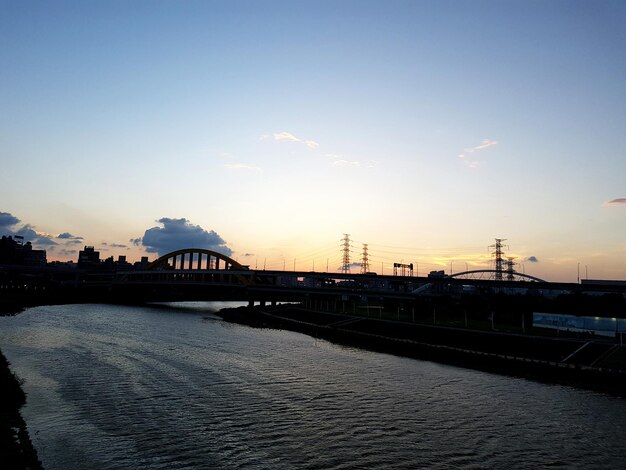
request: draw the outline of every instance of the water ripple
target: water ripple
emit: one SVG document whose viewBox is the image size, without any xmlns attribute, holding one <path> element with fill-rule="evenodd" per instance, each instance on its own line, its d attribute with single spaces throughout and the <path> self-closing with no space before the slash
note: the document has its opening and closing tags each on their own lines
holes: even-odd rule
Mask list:
<svg viewBox="0 0 626 470">
<path fill-rule="evenodd" d="M 207 304 L 136 308 L 93 305 L 38 307 L 15 317 L 0 319 L 0 345 L 20 376 L 25 377 L 28 403 L 23 412 L 41 459 L 47 469 L 186 468 L 270 469 L 443 468 L 626 468 L 626 447 L 621 444 L 626 431 L 626 401 L 595 393 L 342 347 L 291 332 L 255 329 L 224 323 L 212 316 Z"/>
</svg>

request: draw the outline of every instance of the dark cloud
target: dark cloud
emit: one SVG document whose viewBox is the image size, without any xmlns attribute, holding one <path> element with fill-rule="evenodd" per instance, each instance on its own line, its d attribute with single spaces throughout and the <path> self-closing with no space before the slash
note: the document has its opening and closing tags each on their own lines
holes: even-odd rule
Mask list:
<svg viewBox="0 0 626 470">
<path fill-rule="evenodd" d="M 162 218 L 157 221 L 164 227 L 153 227 L 145 231 L 144 235 L 141 239 L 131 239 L 132 243 L 138 245 L 139 240 L 149 253 L 156 253 L 160 256 L 175 250 L 187 248 L 200 248 L 212 250 L 228 256 L 232 255 L 232 250 L 227 246 L 225 241 L 213 230 L 208 231 L 197 225 L 193 225 L 191 222 L 184 218 L 178 219 Z"/>
<path fill-rule="evenodd" d="M 607 204 L 614 205 L 626 204 L 626 198 L 617 198 L 607 202 Z"/>
<path fill-rule="evenodd" d="M 252 253 L 244 253 L 244 254 L 240 256 L 244 257 L 252 257 L 255 255 Z"/>
<path fill-rule="evenodd" d="M 24 242 L 31 242 L 31 244 L 40 247 L 44 247 L 49 250 L 54 246 L 59 244 L 53 240 L 54 237 L 50 235 L 36 232 L 35 227 L 29 224 L 24 224 L 19 229 L 10 228 L 21 222 L 18 218 L 9 213 L 4 212 L 0 212 L 0 230 L 11 236 L 18 236 L 23 238 Z"/>
<path fill-rule="evenodd" d="M 128 248 L 128 246 L 124 244 L 113 243 L 109 245 L 109 246 L 113 248 Z"/>
<path fill-rule="evenodd" d="M 65 249 L 61 249 L 57 251 L 58 254 L 64 256 L 73 256 L 77 254 L 77 250 Z"/>
<path fill-rule="evenodd" d="M 535 256 L 531 256 L 527 258 L 526 261 L 533 263 L 538 263 L 539 261 L 537 257 Z"/>
<path fill-rule="evenodd" d="M 20 222 L 20 220 L 16 217 L 9 213 L 5 212 L 0 212 L 0 229 L 3 229 L 8 228 Z"/>
<path fill-rule="evenodd" d="M 52 238 L 52 236 L 44 234 L 40 234 L 35 231 L 33 226 L 26 224 L 13 233 L 16 235 L 24 237 L 24 241 L 30 241 L 34 245 L 52 246 L 57 244 Z"/>
<path fill-rule="evenodd" d="M 142 242 L 142 238 L 140 236 L 139 238 L 129 239 L 129 242 L 136 246 L 141 246 Z"/>
<path fill-rule="evenodd" d="M 35 245 L 46 246 L 51 247 L 55 245 L 59 245 L 50 237 L 46 236 L 38 236 L 31 242 Z"/>
<path fill-rule="evenodd" d="M 56 237 L 59 239 L 77 240 L 81 240 L 84 238 L 80 236 L 75 236 L 67 232 L 65 232 L 60 234 Z"/>
<path fill-rule="evenodd" d="M 69 240 L 64 244 L 69 245 L 82 245 L 83 243 L 82 237 L 81 239 L 73 239 Z"/>
</svg>

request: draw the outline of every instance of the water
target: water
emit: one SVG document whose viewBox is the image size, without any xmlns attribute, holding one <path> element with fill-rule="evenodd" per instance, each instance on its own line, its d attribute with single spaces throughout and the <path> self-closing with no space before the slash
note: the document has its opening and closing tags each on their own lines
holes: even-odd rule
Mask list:
<svg viewBox="0 0 626 470">
<path fill-rule="evenodd" d="M 50 306 L 34 308 L 15 317 L 0 318 L 0 346 L 25 384 L 29 402 L 22 411 L 39 456 L 46 469 L 190 468 L 311 469 L 393 468 L 626 468 L 626 400 L 608 395 L 343 347 L 293 332 L 255 329 L 226 323 L 210 313 L 213 304 L 184 304 L 165 307 L 128 307 L 97 305 Z"/>
</svg>

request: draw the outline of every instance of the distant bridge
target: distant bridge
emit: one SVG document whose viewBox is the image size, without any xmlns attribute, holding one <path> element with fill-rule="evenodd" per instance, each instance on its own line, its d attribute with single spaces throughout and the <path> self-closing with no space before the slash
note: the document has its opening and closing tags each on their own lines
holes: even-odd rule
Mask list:
<svg viewBox="0 0 626 470">
<path fill-rule="evenodd" d="M 254 270 L 221 253 L 203 249 L 192 248 L 179 250 L 164 255 L 141 270 L 119 272 L 114 274 L 112 279 L 95 281 L 108 286 L 113 294 L 132 300 L 168 301 L 173 300 L 206 300 L 277 301 L 302 301 L 310 298 L 361 301 L 368 298 L 409 300 L 432 291 L 429 286 L 435 286 L 435 292 L 459 294 L 468 285 L 485 289 L 530 289 L 556 292 L 581 290 L 581 284 L 559 283 L 550 283 L 531 275 L 513 272 L 514 280 L 494 280 L 495 270 L 470 270 L 447 275 L 420 277 L 391 275 L 336 273 L 305 271 L 276 271 Z M 604 291 L 607 286 L 594 286 L 591 290 Z M 509 271 L 500 271 L 502 275 L 508 277 Z"/>
<path fill-rule="evenodd" d="M 232 300 L 263 303 L 268 302 L 299 302 L 311 305 L 322 303 L 351 304 L 374 304 L 387 301 L 412 302 L 422 296 L 451 297 L 496 292 L 556 296 L 566 293 L 591 293 L 598 294 L 613 293 L 626 296 L 626 282 L 588 281 L 581 284 L 546 282 L 537 277 L 513 272 L 514 281 L 494 279 L 496 270 L 469 270 L 448 275 L 438 272 L 425 277 L 395 275 L 338 273 L 303 271 L 269 271 L 252 269 L 223 254 L 205 249 L 191 248 L 173 251 L 138 269 L 113 271 L 108 268 L 83 270 L 0 265 L 0 296 L 6 298 L 26 296 L 31 300 L 35 294 L 43 299 L 75 301 L 120 302 L 139 303 L 143 302 L 205 300 Z M 501 271 L 502 276 L 509 277 L 510 271 Z"/>
<path fill-rule="evenodd" d="M 482 270 L 472 270 L 460 272 L 452 274 L 447 277 L 454 278 L 482 279 L 484 274 L 489 274 L 488 279 L 492 279 L 499 273 L 500 275 L 508 277 L 510 273 L 514 280 L 528 280 L 538 282 L 549 282 L 534 276 L 521 273 L 515 271 L 511 272 L 505 271 L 500 271 L 489 269 L 484 269 Z M 504 281 L 511 281 L 511 279 L 501 279 Z M 475 277 L 477 275 L 480 277 Z"/>
</svg>

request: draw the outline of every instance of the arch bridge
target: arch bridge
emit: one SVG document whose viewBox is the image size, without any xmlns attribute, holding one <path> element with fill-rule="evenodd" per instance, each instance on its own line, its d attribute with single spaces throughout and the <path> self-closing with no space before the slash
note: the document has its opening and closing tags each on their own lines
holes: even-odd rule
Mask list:
<svg viewBox="0 0 626 470">
<path fill-rule="evenodd" d="M 514 271 L 513 272 L 507 271 L 499 271 L 491 269 L 485 269 L 481 270 L 471 270 L 455 273 L 448 276 L 451 278 L 458 278 L 476 280 L 495 280 L 497 274 L 503 275 L 501 281 L 518 281 L 522 280 L 526 281 L 545 282 L 546 281 L 537 277 Z"/>
<path fill-rule="evenodd" d="M 166 254 L 149 264 L 145 269 L 120 273 L 116 276 L 114 286 L 116 291 L 124 294 L 155 298 L 170 298 L 178 296 L 192 299 L 209 296 L 214 294 L 226 299 L 230 298 L 236 300 L 245 297 L 245 288 L 258 281 L 259 276 L 253 271 L 226 255 L 211 250 L 196 248 L 188 248 L 174 251 Z"/>
<path fill-rule="evenodd" d="M 195 248 L 183 249 L 174 251 L 164 255 L 148 265 L 147 270 L 186 270 L 245 270 L 249 268 L 242 265 L 233 259 L 220 253 L 205 249 Z"/>
</svg>

